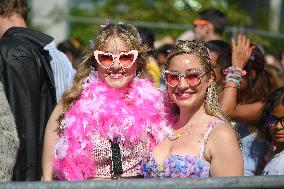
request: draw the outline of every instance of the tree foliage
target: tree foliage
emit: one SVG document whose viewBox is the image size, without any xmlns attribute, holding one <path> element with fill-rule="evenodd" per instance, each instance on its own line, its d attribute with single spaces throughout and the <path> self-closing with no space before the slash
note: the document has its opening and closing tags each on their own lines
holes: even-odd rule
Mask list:
<svg viewBox="0 0 284 189">
<path fill-rule="evenodd" d="M 225 13 L 228 19 L 228 26 L 249 26 L 252 21 L 250 17 L 239 5 L 238 1 L 232 0 L 118 0 L 85 0 L 85 4 L 73 3 L 70 8 L 69 15 L 81 18 L 92 18 L 95 20 L 88 22 L 80 21 L 80 18 L 75 22 L 71 20 L 70 25 L 70 37 L 78 37 L 85 43 L 90 39 L 95 38 L 96 33 L 99 28 L 99 26 L 106 18 L 116 22 L 120 21 L 127 22 L 137 25 L 145 25 L 152 28 L 156 35 L 156 39 L 160 39 L 165 36 L 171 36 L 176 39 L 183 32 L 192 27 L 191 23 L 196 17 L 200 10 L 212 7 L 217 8 Z M 272 45 L 275 40 L 268 38 L 257 37 L 253 36 L 256 42 L 267 47 L 275 47 Z M 227 40 L 229 40 L 230 34 L 226 34 L 225 36 Z M 171 25 L 167 25 L 167 23 L 172 23 Z"/>
</svg>

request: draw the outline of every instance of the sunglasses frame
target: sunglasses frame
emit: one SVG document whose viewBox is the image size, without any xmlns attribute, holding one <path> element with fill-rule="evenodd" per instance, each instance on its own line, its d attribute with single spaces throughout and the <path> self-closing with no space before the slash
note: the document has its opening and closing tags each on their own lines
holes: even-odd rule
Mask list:
<svg viewBox="0 0 284 189">
<path fill-rule="evenodd" d="M 205 76 L 206 72 L 199 68 L 195 68 L 193 69 L 192 69 L 183 74 L 176 71 L 164 70 L 162 71 L 162 75 L 167 85 L 168 85 L 172 87 L 176 87 L 180 82 L 180 78 L 182 77 L 186 78 L 184 77 L 188 74 L 193 73 L 199 73 L 200 75 L 199 81 L 194 85 L 189 84 L 187 80 L 185 79 L 185 80 L 190 87 L 194 87 L 200 84 L 203 77 Z M 168 83 L 166 78 L 166 74 L 173 74 L 177 75 L 179 79 L 177 83 L 178 84 L 172 85 Z"/>
<path fill-rule="evenodd" d="M 276 126 L 278 123 L 279 121 L 281 125 L 284 129 L 284 125 L 282 121 L 283 119 L 284 121 L 284 117 L 278 117 L 274 115 L 269 114 L 265 119 L 265 125 L 268 127 L 276 127 Z M 268 120 L 272 120 L 267 118 L 272 117 L 273 117 L 274 121 L 275 120 L 277 121 L 272 123 L 271 121 L 270 124 Z"/>
<path fill-rule="evenodd" d="M 114 55 L 114 54 L 110 52 L 106 52 L 97 50 L 94 51 L 94 56 L 96 60 L 100 66 L 106 69 L 110 68 L 114 63 L 115 61 L 115 59 L 117 59 L 119 63 L 122 67 L 126 69 L 132 66 L 137 59 L 138 55 L 138 50 L 131 50 L 127 52 L 121 52 L 117 55 Z M 112 63 L 108 66 L 107 67 L 102 65 L 99 60 L 99 56 L 100 54 L 107 55 L 111 55 L 112 59 Z M 124 66 L 120 61 L 119 58 L 120 60 L 121 55 L 127 55 L 129 54 L 133 54 L 134 56 L 132 63 L 128 66 Z"/>
<path fill-rule="evenodd" d="M 198 19 L 194 20 L 192 24 L 193 24 L 194 27 L 207 25 L 208 23 L 209 25 L 210 21 L 202 19 Z"/>
</svg>

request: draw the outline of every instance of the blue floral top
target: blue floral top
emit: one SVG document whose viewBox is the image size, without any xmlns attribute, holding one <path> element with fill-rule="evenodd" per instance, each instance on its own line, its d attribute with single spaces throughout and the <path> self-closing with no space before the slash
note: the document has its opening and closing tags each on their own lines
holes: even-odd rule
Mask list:
<svg viewBox="0 0 284 189">
<path fill-rule="evenodd" d="M 204 141 L 200 148 L 200 157 L 196 157 L 191 155 L 171 155 L 165 160 L 163 164 L 158 164 L 154 158 L 152 153 L 147 154 L 142 164 L 142 173 L 145 178 L 188 178 L 205 177 L 209 177 L 210 173 L 210 162 L 205 160 L 203 155 L 206 142 L 211 131 L 217 122 L 211 122 L 208 127 L 209 127 L 208 131 L 204 137 Z"/>
<path fill-rule="evenodd" d="M 172 155 L 167 158 L 164 163 L 165 164 L 158 164 L 152 155 L 153 154 L 149 154 L 148 158 L 147 156 L 148 161 L 147 161 L 142 164 L 142 168 L 143 176 L 146 178 L 184 178 L 205 177 L 209 177 L 209 175 L 210 163 L 205 160 L 201 159 L 200 158 L 188 155 Z"/>
</svg>

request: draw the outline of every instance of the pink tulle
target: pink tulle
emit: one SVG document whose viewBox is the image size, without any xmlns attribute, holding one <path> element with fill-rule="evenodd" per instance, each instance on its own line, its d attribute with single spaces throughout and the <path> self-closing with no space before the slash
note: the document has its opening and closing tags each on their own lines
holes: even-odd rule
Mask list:
<svg viewBox="0 0 284 189">
<path fill-rule="evenodd" d="M 96 76 L 95 71 L 83 83 L 84 89 L 80 98 L 66 114 L 61 126 L 64 130 L 55 148 L 55 158 L 53 164 L 54 170 L 56 177 L 62 180 L 84 180 L 94 177 L 96 171 L 95 164 L 95 160 L 92 154 L 93 148 L 92 137 L 94 132 L 99 132 L 101 136 L 112 140 L 118 137 L 127 144 L 131 145 L 131 142 L 138 139 L 142 141 L 145 140 L 150 140 L 150 146 L 152 147 L 160 141 L 167 135 L 171 134 L 171 129 L 167 120 L 167 110 L 163 102 L 163 96 L 159 90 L 155 88 L 151 82 L 145 79 L 134 78 L 130 87 L 121 91 L 108 86 Z"/>
</svg>

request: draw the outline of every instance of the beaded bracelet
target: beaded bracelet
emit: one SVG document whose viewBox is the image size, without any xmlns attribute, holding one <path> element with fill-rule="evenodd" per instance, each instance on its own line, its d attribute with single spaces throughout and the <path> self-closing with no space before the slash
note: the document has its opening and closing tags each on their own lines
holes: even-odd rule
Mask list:
<svg viewBox="0 0 284 189">
<path fill-rule="evenodd" d="M 229 88 L 233 88 L 240 89 L 240 87 L 238 86 L 227 85 L 229 86 L 225 86 L 223 89 Z"/>
<path fill-rule="evenodd" d="M 233 82 L 237 84 L 239 87 L 240 85 L 240 84 L 242 76 L 242 70 L 238 67 L 233 66 L 229 67 L 222 72 L 226 75 L 225 81 L 226 83 L 229 82 Z"/>
<path fill-rule="evenodd" d="M 224 75 L 233 74 L 238 74 L 242 75 L 242 69 L 238 67 L 234 66 L 231 66 L 229 67 L 223 71 Z"/>
<path fill-rule="evenodd" d="M 237 84 L 239 87 L 241 79 L 240 77 L 240 79 L 230 78 L 226 78 L 225 82 L 228 83 L 229 82 L 233 82 Z"/>
<path fill-rule="evenodd" d="M 241 79 L 241 77 L 236 77 L 228 75 L 227 75 L 225 79 L 226 84 L 228 82 L 233 82 L 237 84 L 238 85 L 240 85 Z"/>
</svg>

